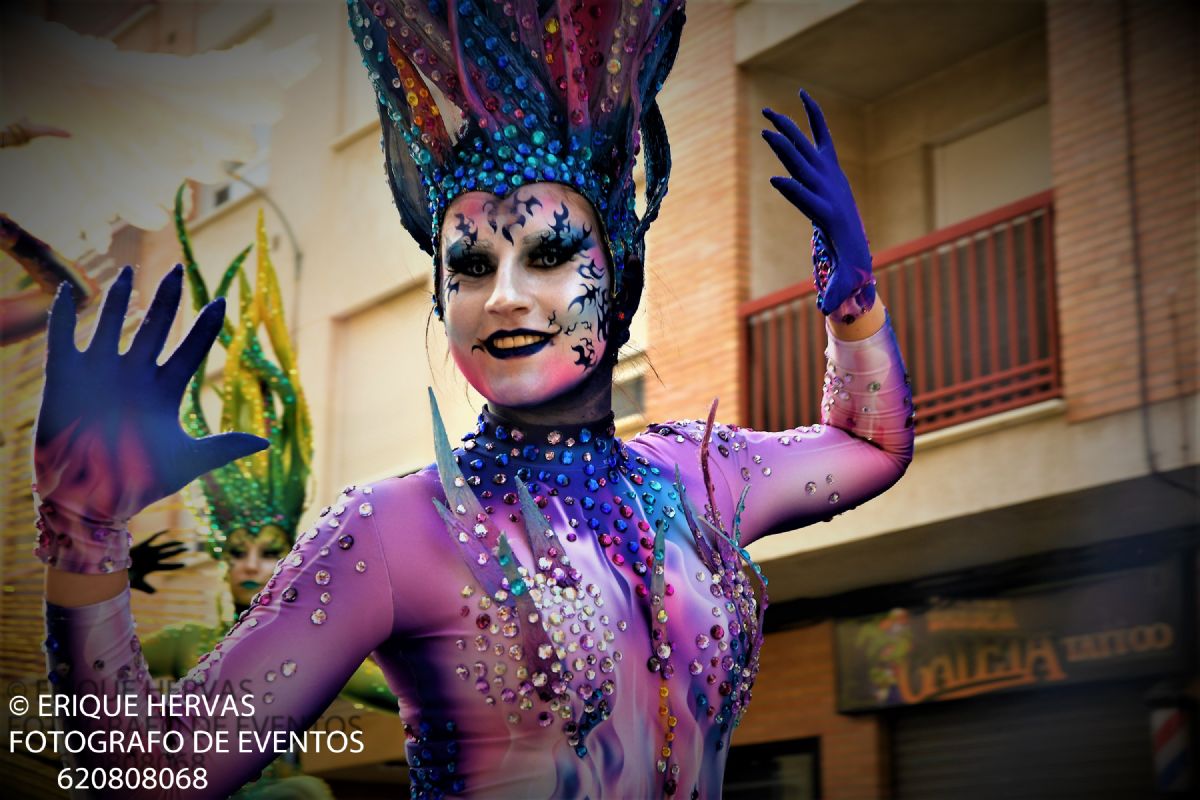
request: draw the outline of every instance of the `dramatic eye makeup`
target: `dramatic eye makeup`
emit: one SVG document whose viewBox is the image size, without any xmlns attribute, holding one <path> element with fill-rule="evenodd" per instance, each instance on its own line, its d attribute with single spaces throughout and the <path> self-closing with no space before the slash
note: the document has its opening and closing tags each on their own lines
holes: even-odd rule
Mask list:
<svg viewBox="0 0 1200 800">
<path fill-rule="evenodd" d="M 464 234 L 447 247 L 445 265 L 448 273 L 453 276 L 482 277 L 495 269 L 494 258 L 490 255 L 491 243 L 479 241 L 477 226 L 471 218 L 464 214 L 455 214 L 456 222 L 454 229 Z M 459 287 L 457 281 L 449 280 L 447 287 L 447 294 L 458 292 Z"/>
<path fill-rule="evenodd" d="M 582 252 L 595 246 L 591 229 L 585 224 L 577 227 L 570 219 L 570 212 L 566 204 L 562 203 L 559 211 L 553 211 L 553 222 L 549 229 L 526 237 L 525 244 L 532 247 L 530 262 L 536 266 L 553 267 L 569 262 Z"/>
<path fill-rule="evenodd" d="M 533 237 L 536 244 L 529 253 L 528 262 L 531 266 L 550 269 L 561 266 L 575 259 L 583 250 L 588 241 L 587 237 L 580 231 L 572 230 L 566 237 L 538 235 Z"/>
<path fill-rule="evenodd" d="M 573 261 L 584 251 L 594 245 L 587 229 L 568 228 L 565 232 L 544 232 L 526 237 L 523 243 L 528 249 L 526 257 L 528 265 L 535 268 L 552 269 Z M 495 270 L 496 264 L 489 245 L 464 236 L 447 247 L 446 265 L 447 271 L 456 275 L 471 277 L 482 277 Z"/>
<path fill-rule="evenodd" d="M 463 240 L 459 240 L 449 247 L 447 252 L 446 267 L 448 272 L 457 275 L 471 277 L 482 277 L 495 270 L 494 259 L 477 245 L 466 245 L 458 247 Z"/>
</svg>

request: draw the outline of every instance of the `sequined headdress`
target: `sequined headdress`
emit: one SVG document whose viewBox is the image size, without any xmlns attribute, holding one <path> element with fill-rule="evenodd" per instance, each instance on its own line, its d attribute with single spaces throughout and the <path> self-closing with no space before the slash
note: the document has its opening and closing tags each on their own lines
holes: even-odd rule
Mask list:
<svg viewBox="0 0 1200 800">
<path fill-rule="evenodd" d="M 218 559 L 224 554 L 224 542 L 230 533 L 242 527 L 255 536 L 265 525 L 277 525 L 292 543 L 304 505 L 313 449 L 309 411 L 299 380 L 291 342 L 285 324 L 278 282 L 270 257 L 261 210 L 257 222 L 257 270 L 253 290 L 241 269 L 251 247 L 246 247 L 226 269 L 215 295 L 224 297 L 236 276 L 239 286 L 239 317 L 235 325 L 227 320 L 219 337 L 227 355 L 223 374 L 220 431 L 247 431 L 268 439 L 271 447 L 206 474 L 198 481 L 204 500 L 201 516 L 208 522 L 208 551 Z M 182 187 L 176 197 L 175 221 L 193 301 L 197 311 L 209 302 L 209 293 L 193 254 L 182 217 Z M 191 382 L 185 399 L 183 421 L 186 430 L 195 437 L 211 434 L 200 400 L 205 371 L 203 365 Z M 260 324 L 265 329 L 278 364 L 269 360 L 258 337 Z"/>
<path fill-rule="evenodd" d="M 440 222 L 449 202 L 464 191 L 481 190 L 501 196 L 524 184 L 547 181 L 569 185 L 589 199 L 604 224 L 615 269 L 613 286 L 617 329 L 609 333 L 617 346 L 623 343 L 642 290 L 645 235 L 666 192 L 670 163 L 665 127 L 655 98 L 674 61 L 684 18 L 682 0 L 349 0 L 350 24 L 377 94 L 389 181 L 404 226 L 426 253 L 435 254 Z M 638 218 L 633 165 L 640 150 L 645 155 L 645 208 Z M 435 308 L 440 315 L 438 260 L 435 256 Z M 447 111 L 462 122 L 447 121 Z"/>
</svg>

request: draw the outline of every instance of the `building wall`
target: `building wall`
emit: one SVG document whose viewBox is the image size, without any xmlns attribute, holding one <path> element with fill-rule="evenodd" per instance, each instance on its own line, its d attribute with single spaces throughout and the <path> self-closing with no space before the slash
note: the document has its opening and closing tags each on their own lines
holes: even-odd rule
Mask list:
<svg viewBox="0 0 1200 800">
<path fill-rule="evenodd" d="M 738 333 L 737 304 L 745 298 L 749 275 L 746 253 L 746 217 L 741 176 L 745 155 L 745 122 L 739 113 L 738 94 L 739 78 L 733 59 L 733 8 L 725 4 L 696 4 L 688 8 L 688 21 L 675 65 L 659 99 L 671 143 L 673 165 L 670 190 L 648 239 L 646 298 L 649 302 L 649 354 L 660 379 L 648 381 L 646 395 L 648 420 L 704 417 L 713 398 L 720 397 L 723 418 L 735 417 L 740 389 L 737 381 Z"/>
<path fill-rule="evenodd" d="M 1072 422 L 1134 408 L 1141 403 L 1139 338 L 1145 341 L 1148 398 L 1153 402 L 1196 392 L 1198 369 L 1197 336 L 1197 143 L 1200 121 L 1197 103 L 1196 6 L 1179 2 L 1050 4 L 1048 8 L 1049 75 L 1056 224 L 1057 273 L 1063 380 Z M 1142 287 L 1145 328 L 1139 332 L 1135 303 L 1135 283 Z M 1128 38 L 1123 32 L 1123 9 L 1127 9 Z"/>
<path fill-rule="evenodd" d="M 734 746 L 799 738 L 820 737 L 819 751 L 822 797 L 828 800 L 871 800 L 888 796 L 888 779 L 886 727 L 877 715 L 846 716 L 836 710 L 836 682 L 832 623 L 824 623 L 766 635 L 761 656 L 761 670 L 754 689 L 754 698 L 733 739 Z"/>
<path fill-rule="evenodd" d="M 822 555 L 847 544 L 869 540 L 895 556 L 886 577 L 897 581 L 935 567 L 945 569 L 1093 540 L 1030 541 L 1016 535 L 993 541 L 965 535 L 958 541 L 917 547 L 898 533 L 934 522 L 1133 478 L 1148 473 L 1147 449 L 1154 453 L 1157 468 L 1168 471 L 1196 461 L 1197 446 L 1196 345 L 1197 92 L 1194 49 L 1195 13 L 1182 3 L 1132 4 L 1134 133 L 1143 268 L 1145 272 L 1149 441 L 1142 426 L 1138 387 L 1138 334 L 1132 303 L 1132 244 L 1122 110 L 1118 4 L 1050 4 L 1046 30 L 1018 36 L 885 98 L 867 111 L 867 153 L 886 165 L 873 167 L 864 213 L 874 248 L 922 234 L 920 153 L 932 143 L 956 140 L 1002 117 L 1048 100 L 1050 124 L 1047 143 L 1055 192 L 1057 293 L 1064 402 L 1028 407 L 918 438 L 915 461 L 899 484 L 871 503 L 795 534 L 774 536 L 751 547 L 755 557 L 768 562 L 800 557 L 825 585 L 863 585 L 861 576 L 821 571 Z M 890 179 L 891 164 L 909 163 L 910 179 Z M 764 176 L 755 174 L 751 156 L 751 209 Z M 770 236 L 753 216 L 750 222 L 753 237 Z M 1186 397 L 1170 400 L 1178 380 Z M 773 267 L 755 262 L 756 277 Z"/>
<path fill-rule="evenodd" d="M 920 237 L 935 228 L 929 149 L 973 134 L 1044 104 L 1046 96 L 1045 35 L 1040 28 L 999 44 L 876 101 L 867 107 L 867 147 L 871 160 L 869 191 L 873 216 L 870 232 L 873 249 L 877 251 Z M 1019 150 L 994 154 L 993 158 L 1016 160 L 1028 155 Z M 1024 148 L 1045 151 L 1046 141 L 1025 142 Z M 996 197 L 993 207 L 1018 198 Z M 990 186 L 979 186 L 980 195 L 993 191 Z"/>
</svg>

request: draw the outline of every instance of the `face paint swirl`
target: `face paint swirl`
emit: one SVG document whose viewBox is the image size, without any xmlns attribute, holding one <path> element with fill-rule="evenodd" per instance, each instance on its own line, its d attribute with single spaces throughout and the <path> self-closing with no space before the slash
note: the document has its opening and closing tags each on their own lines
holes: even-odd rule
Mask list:
<svg viewBox="0 0 1200 800">
<path fill-rule="evenodd" d="M 492 403 L 516 407 L 536 405 L 569 391 L 597 368 L 604 356 L 612 303 L 609 260 L 591 204 L 574 190 L 556 183 L 526 185 L 506 198 L 476 191 L 456 198 L 447 210 L 441 245 L 443 269 L 441 290 L 451 354 L 470 384 Z"/>
</svg>

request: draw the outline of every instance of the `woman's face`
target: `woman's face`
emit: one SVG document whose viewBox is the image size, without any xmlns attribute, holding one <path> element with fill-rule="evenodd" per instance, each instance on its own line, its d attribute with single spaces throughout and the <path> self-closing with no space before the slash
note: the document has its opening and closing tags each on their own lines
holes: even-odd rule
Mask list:
<svg viewBox="0 0 1200 800">
<path fill-rule="evenodd" d="M 242 527 L 233 531 L 226 540 L 225 553 L 229 568 L 227 577 L 235 604 L 248 607 L 254 595 L 263 587 L 270 577 L 275 563 L 288 552 L 289 544 L 282 529 L 274 525 L 265 525 L 255 537 Z"/>
<path fill-rule="evenodd" d="M 583 195 L 557 183 L 528 184 L 501 198 L 480 191 L 461 195 L 450 204 L 443 224 L 440 246 L 443 267 L 440 290 L 451 354 L 470 384 L 493 404 L 512 407 L 533 406 L 554 398 L 575 387 L 603 361 L 611 307 L 611 269 L 595 212 Z"/>
</svg>

